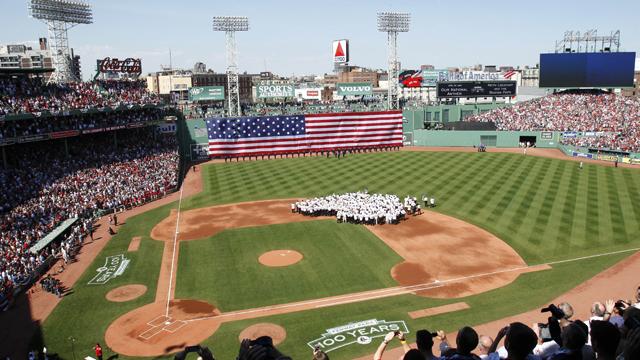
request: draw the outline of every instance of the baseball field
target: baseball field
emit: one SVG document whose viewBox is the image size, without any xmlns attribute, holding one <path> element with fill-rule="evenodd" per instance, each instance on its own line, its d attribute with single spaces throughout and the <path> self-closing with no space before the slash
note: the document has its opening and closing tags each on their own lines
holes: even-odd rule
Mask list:
<svg viewBox="0 0 640 360">
<path fill-rule="evenodd" d="M 305 157 L 202 165 L 188 175 L 202 182 L 202 192 L 127 219 L 73 288 L 73 294 L 65 297 L 42 325 L 45 345 L 65 358 L 88 355 L 96 341 L 106 346 L 105 356 L 161 358 L 197 342 L 210 347 L 217 358 L 228 359 L 236 357 L 240 337 L 264 333 L 272 335 L 283 352 L 295 358 L 310 357 L 310 344 L 321 343 L 332 358 L 347 359 L 373 353 L 379 342 L 370 341 L 396 325 L 413 333 L 420 328 L 455 330 L 461 326 L 484 323 L 538 307 L 638 250 L 640 241 L 640 170 L 587 164 L 581 170 L 576 162 L 508 153 L 421 152 L 356 153 L 345 158 Z M 425 193 L 435 198 L 438 206 L 397 225 L 368 226 L 339 223 L 330 218 L 313 218 L 291 213 L 289 204 L 297 199 L 362 190 L 420 197 Z M 370 324 L 352 335 L 341 326 L 360 322 Z M 428 311 L 449 304 L 448 311 Z"/>
</svg>

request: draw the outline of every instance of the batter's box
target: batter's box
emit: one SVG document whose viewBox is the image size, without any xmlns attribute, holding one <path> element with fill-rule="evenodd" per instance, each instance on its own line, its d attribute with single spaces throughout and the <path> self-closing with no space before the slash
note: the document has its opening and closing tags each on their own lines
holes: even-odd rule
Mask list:
<svg viewBox="0 0 640 360">
<path fill-rule="evenodd" d="M 187 324 L 187 322 L 179 320 L 176 320 L 170 324 L 163 327 L 163 331 L 164 330 L 168 332 L 173 333 L 175 332 Z"/>
<path fill-rule="evenodd" d="M 159 316 L 155 318 L 146 324 L 156 327 L 159 326 L 163 326 L 167 321 L 171 321 L 171 318 L 163 315 L 164 316 Z"/>
<path fill-rule="evenodd" d="M 140 338 L 145 340 L 149 340 L 150 339 L 164 330 L 163 329 L 162 327 L 154 327 L 148 330 L 147 330 L 139 335 L 137 336 Z"/>
</svg>

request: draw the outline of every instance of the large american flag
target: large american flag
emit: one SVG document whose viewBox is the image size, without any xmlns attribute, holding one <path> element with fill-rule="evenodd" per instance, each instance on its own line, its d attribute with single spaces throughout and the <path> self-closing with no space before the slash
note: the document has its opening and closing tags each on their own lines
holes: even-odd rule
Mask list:
<svg viewBox="0 0 640 360">
<path fill-rule="evenodd" d="M 340 113 L 304 115 L 290 115 L 232 118 L 210 118 L 206 120 L 209 143 L 209 155 L 215 157 L 291 153 L 307 151 L 338 150 L 402 145 L 402 111 L 384 111 L 380 112 Z"/>
</svg>

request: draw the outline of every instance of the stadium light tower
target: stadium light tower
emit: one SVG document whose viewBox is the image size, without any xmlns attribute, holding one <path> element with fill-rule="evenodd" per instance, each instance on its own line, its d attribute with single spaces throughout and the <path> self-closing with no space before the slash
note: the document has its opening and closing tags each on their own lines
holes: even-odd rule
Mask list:
<svg viewBox="0 0 640 360">
<path fill-rule="evenodd" d="M 377 21 L 378 31 L 387 33 L 388 57 L 388 109 L 399 109 L 399 86 L 398 82 L 399 70 L 399 66 L 397 52 L 397 35 L 401 32 L 408 32 L 410 23 L 410 13 L 390 12 L 379 12 L 377 15 Z"/>
<path fill-rule="evenodd" d="M 217 16 L 213 18 L 213 31 L 225 31 L 226 43 L 227 78 L 228 84 L 228 116 L 241 116 L 240 106 L 239 89 L 237 62 L 237 51 L 235 37 L 235 33 L 239 31 L 249 31 L 249 23 L 247 17 L 233 16 Z"/>
<path fill-rule="evenodd" d="M 28 4 L 30 17 L 40 20 L 48 25 L 48 40 L 50 45 L 53 63 L 55 71 L 49 80 L 51 82 L 63 83 L 71 81 L 79 81 L 74 74 L 71 67 L 72 63 L 71 55 L 69 50 L 68 33 L 69 29 L 79 24 L 90 24 L 93 22 L 91 6 L 87 3 L 79 1 L 53 0 L 29 0 Z"/>
</svg>

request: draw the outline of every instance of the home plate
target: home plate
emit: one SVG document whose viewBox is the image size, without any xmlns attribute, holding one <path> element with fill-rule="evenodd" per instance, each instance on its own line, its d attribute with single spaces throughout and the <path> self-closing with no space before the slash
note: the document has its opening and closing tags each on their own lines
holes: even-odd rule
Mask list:
<svg viewBox="0 0 640 360">
<path fill-rule="evenodd" d="M 172 323 L 169 321 L 165 321 L 164 325 L 165 323 L 165 325 L 169 325 Z"/>
</svg>

